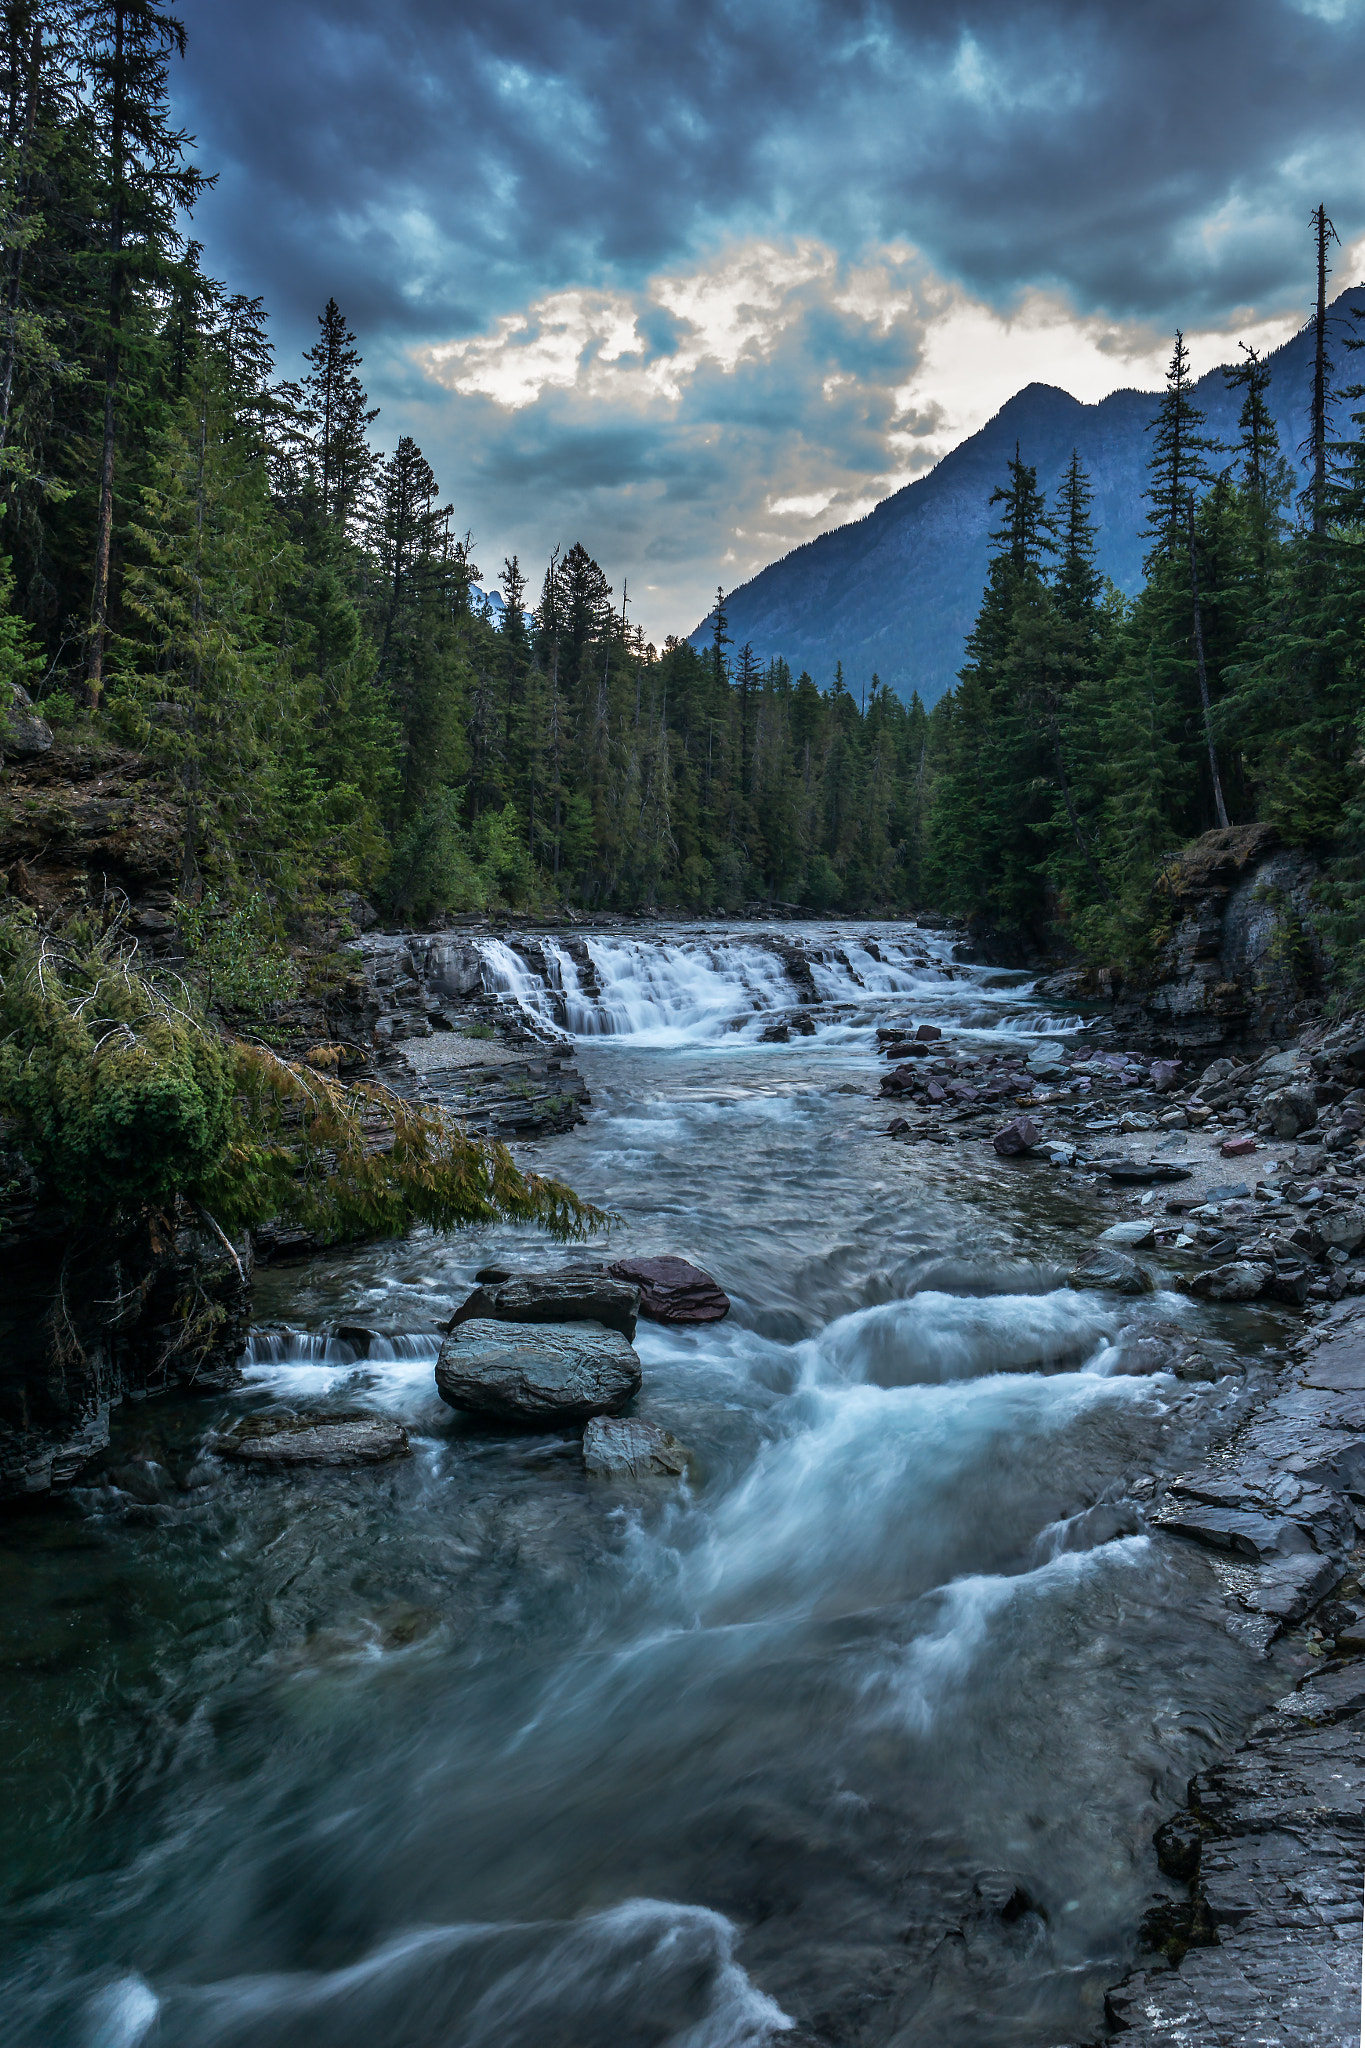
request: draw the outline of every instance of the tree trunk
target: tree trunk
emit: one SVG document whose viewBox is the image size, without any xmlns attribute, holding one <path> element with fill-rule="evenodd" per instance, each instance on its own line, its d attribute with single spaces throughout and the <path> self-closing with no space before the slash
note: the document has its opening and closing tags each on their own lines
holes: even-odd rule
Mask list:
<svg viewBox="0 0 1365 2048">
<path fill-rule="evenodd" d="M 1314 381 L 1311 413 L 1312 497 L 1312 532 L 1320 537 L 1326 529 L 1326 439 L 1327 367 L 1325 338 L 1327 259 L 1328 242 L 1336 239 L 1335 230 L 1320 203 L 1313 216 L 1316 242 L 1317 280 Z"/>
</svg>

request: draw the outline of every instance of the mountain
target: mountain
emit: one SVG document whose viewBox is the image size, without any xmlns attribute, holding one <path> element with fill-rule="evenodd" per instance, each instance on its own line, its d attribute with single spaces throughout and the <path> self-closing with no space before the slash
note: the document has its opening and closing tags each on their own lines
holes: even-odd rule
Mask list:
<svg viewBox="0 0 1365 2048">
<path fill-rule="evenodd" d="M 786 555 L 726 597 L 729 631 L 736 647 L 750 641 L 763 661 L 779 655 L 826 686 L 839 659 L 855 694 L 875 671 L 906 698 L 914 688 L 929 705 L 953 685 L 986 579 L 991 491 L 1002 482 L 1016 443 L 1051 497 L 1076 447 L 1094 488 L 1100 566 L 1124 592 L 1133 593 L 1141 586 L 1143 493 L 1157 393 L 1125 389 L 1089 405 L 1054 387 L 1034 382 L 1010 399 L 990 421 L 941 460 L 934 470 L 883 501 L 864 519 L 830 531 Z M 1307 326 L 1268 358 L 1273 374 L 1270 397 L 1286 456 L 1293 462 L 1307 433 L 1313 354 L 1312 328 Z M 1241 402 L 1214 368 L 1193 386 L 1213 439 L 1233 439 Z M 1355 287 L 1334 301 L 1329 337 L 1339 343 L 1349 308 L 1365 308 L 1365 287 Z M 699 648 L 709 643 L 712 629 L 704 622 L 689 638 Z"/>
</svg>

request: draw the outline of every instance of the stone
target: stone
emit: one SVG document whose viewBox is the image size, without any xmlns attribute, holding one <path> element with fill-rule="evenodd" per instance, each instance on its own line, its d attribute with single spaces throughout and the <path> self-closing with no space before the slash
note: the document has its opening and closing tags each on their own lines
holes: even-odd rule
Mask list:
<svg viewBox="0 0 1365 2048">
<path fill-rule="evenodd" d="M 459 1324 L 444 1340 L 434 1371 L 440 1397 L 458 1410 L 525 1426 L 547 1428 L 582 1422 L 621 1410 L 641 1387 L 642 1373 L 638 1356 L 620 1332 L 590 1321 L 555 1324 L 520 1325 L 479 1317 Z"/>
<path fill-rule="evenodd" d="M 927 1024 L 921 1024 L 914 1033 L 914 1038 L 921 1043 L 927 1043 L 941 1040 L 942 1032 L 940 1028 Z"/>
<path fill-rule="evenodd" d="M 1267 1098 L 1264 1108 L 1276 1135 L 1283 1140 L 1291 1139 L 1312 1127 L 1317 1122 L 1317 1106 L 1313 1089 L 1304 1085 L 1290 1085 L 1279 1090 Z"/>
<path fill-rule="evenodd" d="M 1227 1158 L 1242 1157 L 1253 1153 L 1258 1149 L 1256 1139 L 1249 1135 L 1240 1135 L 1224 1140 L 1220 1146 L 1220 1155 Z"/>
<path fill-rule="evenodd" d="M 1233 1302 L 1255 1299 L 1266 1291 L 1274 1275 L 1271 1266 L 1251 1261 L 1232 1261 L 1197 1273 L 1188 1283 L 1188 1291 L 1201 1298 L 1214 1301 Z"/>
<path fill-rule="evenodd" d="M 675 1255 L 619 1260 L 610 1265 L 609 1273 L 639 1289 L 639 1313 L 648 1319 L 669 1324 L 698 1324 L 722 1320 L 730 1311 L 730 1300 L 711 1275 Z"/>
<path fill-rule="evenodd" d="M 1183 1068 L 1183 1062 L 1176 1060 L 1156 1060 L 1150 1063 L 1148 1071 L 1150 1085 L 1156 1093 L 1167 1093 L 1174 1087 Z"/>
<path fill-rule="evenodd" d="M 53 735 L 49 725 L 33 708 L 28 692 L 19 683 L 11 683 L 11 702 L 6 713 L 0 716 L 0 758 L 12 760 L 32 759 L 50 751 L 53 744 Z"/>
<path fill-rule="evenodd" d="M 218 1455 L 261 1469 L 279 1469 L 295 1466 L 357 1466 L 383 1462 L 411 1454 L 408 1433 L 399 1422 L 370 1414 L 273 1414 L 245 1416 L 226 1433 L 210 1438 L 208 1448 Z"/>
<path fill-rule="evenodd" d="M 1148 1219 L 1135 1219 L 1114 1224 L 1100 1234 L 1098 1242 L 1101 1246 L 1111 1246 L 1131 1250 L 1152 1246 L 1155 1242 L 1155 1224 Z"/>
<path fill-rule="evenodd" d="M 1155 1291 L 1155 1280 L 1147 1269 L 1121 1252 L 1106 1246 L 1086 1254 L 1067 1275 L 1066 1286 L 1076 1290 L 1100 1289 L 1130 1295 L 1138 1295 Z"/>
<path fill-rule="evenodd" d="M 994 1151 L 1003 1158 L 1027 1154 L 1041 1142 L 1040 1134 L 1028 1115 L 1020 1115 L 1012 1120 L 993 1136 Z"/>
<path fill-rule="evenodd" d="M 1357 1208 L 1349 1208 L 1343 1211 L 1327 1212 L 1318 1211 L 1314 1219 L 1315 1227 L 1325 1246 L 1338 1246 L 1349 1253 L 1355 1251 L 1365 1239 L 1365 1211 Z"/>
<path fill-rule="evenodd" d="M 477 1287 L 455 1313 L 446 1327 L 447 1333 L 463 1322 L 478 1318 L 517 1323 L 569 1323 L 592 1321 L 617 1331 L 630 1343 L 634 1339 L 640 1304 L 639 1287 L 600 1271 L 570 1271 L 555 1274 L 520 1273 Z"/>
<path fill-rule="evenodd" d="M 594 1476 L 613 1477 L 678 1476 L 686 1471 L 689 1452 L 672 1433 L 652 1423 L 636 1419 L 595 1417 L 586 1427 L 583 1443 L 584 1468 Z"/>
<path fill-rule="evenodd" d="M 1110 1157 L 1093 1160 L 1096 1170 L 1118 1183 L 1144 1184 L 1191 1178 L 1191 1168 L 1178 1162 L 1154 1160 L 1140 1161 Z"/>
<path fill-rule="evenodd" d="M 1169 1533 L 1184 1536 L 1209 1547 L 1259 1562 L 1312 1553 L 1311 1536 L 1294 1520 L 1260 1513 L 1248 1508 L 1225 1507 L 1181 1500 L 1164 1510 L 1157 1523 Z"/>
</svg>

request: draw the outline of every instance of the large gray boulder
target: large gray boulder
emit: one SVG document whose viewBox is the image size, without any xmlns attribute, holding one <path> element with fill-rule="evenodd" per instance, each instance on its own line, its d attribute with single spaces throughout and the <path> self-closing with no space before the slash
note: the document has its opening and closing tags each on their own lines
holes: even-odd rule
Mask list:
<svg viewBox="0 0 1365 2048">
<path fill-rule="evenodd" d="M 619 1332 L 629 1344 L 634 1338 L 640 1305 L 640 1287 L 599 1270 L 571 1270 L 557 1274 L 535 1273 L 511 1274 L 502 1281 L 480 1284 L 453 1315 L 448 1331 L 469 1320 L 482 1319 L 521 1323 L 567 1323 L 592 1321 Z"/>
<path fill-rule="evenodd" d="M 1291 1139 L 1317 1123 L 1317 1106 L 1314 1092 L 1311 1086 L 1300 1084 L 1282 1088 L 1268 1098 L 1265 1104 L 1265 1113 L 1269 1116 L 1276 1135 L 1283 1140 Z"/>
<path fill-rule="evenodd" d="M 443 1343 L 434 1372 L 440 1397 L 458 1410 L 524 1426 L 546 1428 L 586 1422 L 595 1416 L 619 1412 L 639 1389 L 643 1377 L 638 1356 L 620 1332 L 591 1321 L 521 1326 L 488 1318 L 476 1318 L 457 1324 Z"/>
</svg>

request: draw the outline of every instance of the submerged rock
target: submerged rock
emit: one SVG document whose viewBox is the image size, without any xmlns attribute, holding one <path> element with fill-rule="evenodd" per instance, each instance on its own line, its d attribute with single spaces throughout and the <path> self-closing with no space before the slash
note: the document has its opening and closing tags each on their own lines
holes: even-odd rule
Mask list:
<svg viewBox="0 0 1365 2048">
<path fill-rule="evenodd" d="M 534 1273 L 513 1274 L 477 1287 L 451 1318 L 446 1331 L 475 1318 L 518 1323 L 568 1323 L 592 1321 L 619 1332 L 628 1343 L 634 1339 L 640 1303 L 640 1288 L 600 1270 L 571 1270 L 556 1274 Z"/>
<path fill-rule="evenodd" d="M 675 1256 L 618 1260 L 609 1267 L 609 1273 L 639 1289 L 639 1313 L 649 1319 L 665 1323 L 684 1324 L 703 1323 L 722 1320 L 730 1311 L 730 1300 L 711 1275 Z"/>
<path fill-rule="evenodd" d="M 457 1410 L 533 1427 L 552 1427 L 619 1411 L 642 1385 L 640 1358 L 619 1331 L 591 1321 L 520 1326 L 492 1319 L 476 1318 L 458 1324 L 444 1340 L 434 1373 L 440 1397 Z"/>
<path fill-rule="evenodd" d="M 1103 1245 L 1079 1260 L 1067 1276 L 1066 1285 L 1077 1290 L 1099 1289 L 1133 1295 L 1154 1292 L 1156 1283 L 1150 1272 L 1131 1257 L 1109 1245 Z"/>
<path fill-rule="evenodd" d="M 635 1419 L 596 1418 L 588 1424 L 582 1443 L 585 1469 L 596 1476 L 678 1476 L 686 1470 L 689 1453 L 675 1436 L 655 1424 Z"/>
<path fill-rule="evenodd" d="M 371 1464 L 410 1455 L 408 1430 L 393 1419 L 361 1414 L 274 1414 L 245 1416 L 226 1433 L 211 1439 L 209 1448 L 218 1455 L 263 1469 L 305 1465 L 348 1466 Z"/>
</svg>

